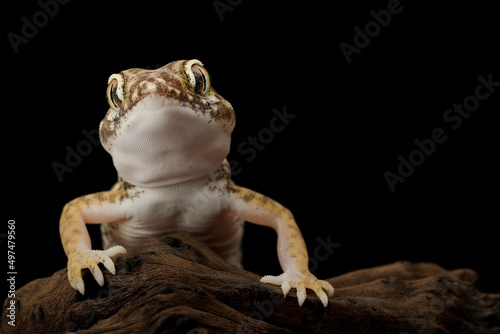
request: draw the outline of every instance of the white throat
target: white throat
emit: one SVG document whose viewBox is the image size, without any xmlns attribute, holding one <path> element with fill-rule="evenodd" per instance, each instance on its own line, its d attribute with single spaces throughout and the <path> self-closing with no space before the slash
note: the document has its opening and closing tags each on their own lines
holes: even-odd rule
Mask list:
<svg viewBox="0 0 500 334">
<path fill-rule="evenodd" d="M 143 98 L 122 117 L 123 123 L 116 132 L 116 136 L 108 143 L 103 143 L 104 147 L 112 156 L 115 167 L 121 177 L 131 184 L 148 187 L 162 186 L 181 182 L 209 174 L 218 168 L 229 153 L 231 128 L 225 129 L 223 125 L 192 109 L 182 105 L 174 98 L 169 98 L 164 95 L 151 94 Z"/>
</svg>

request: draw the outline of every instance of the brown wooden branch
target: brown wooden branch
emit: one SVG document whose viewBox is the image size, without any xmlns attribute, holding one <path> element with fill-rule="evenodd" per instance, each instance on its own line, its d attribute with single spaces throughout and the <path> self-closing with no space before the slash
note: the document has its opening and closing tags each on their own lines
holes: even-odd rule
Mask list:
<svg viewBox="0 0 500 334">
<path fill-rule="evenodd" d="M 15 327 L 8 325 L 7 298 L 4 303 L 1 329 L 3 333 L 171 333 L 394 333 L 500 333 L 500 295 L 480 292 L 475 286 L 478 276 L 470 269 L 446 270 L 434 264 L 399 262 L 383 266 L 351 272 L 328 280 L 336 288 L 336 294 L 330 300 L 327 308 L 311 293 L 302 307 L 298 306 L 294 290 L 284 299 L 279 287 L 259 283 L 259 276 L 229 264 L 217 256 L 205 245 L 186 233 L 170 234 L 160 240 L 145 245 L 115 259 L 117 271 L 115 277 L 105 270 L 106 285 L 101 289 L 88 272 L 85 276 L 86 295 L 82 296 L 68 285 L 65 268 L 55 272 L 51 277 L 34 280 L 16 292 Z"/>
</svg>

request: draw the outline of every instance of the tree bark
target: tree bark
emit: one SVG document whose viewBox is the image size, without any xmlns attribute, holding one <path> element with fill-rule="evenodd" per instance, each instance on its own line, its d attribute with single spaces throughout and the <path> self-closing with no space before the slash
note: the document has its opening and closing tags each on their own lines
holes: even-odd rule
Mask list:
<svg viewBox="0 0 500 334">
<path fill-rule="evenodd" d="M 475 286 L 478 275 L 469 269 L 446 270 L 435 264 L 400 262 L 373 268 L 360 270 L 328 279 L 337 291 L 326 309 L 310 290 L 303 306 L 299 308 L 294 289 L 284 298 L 280 288 L 258 282 L 261 277 L 225 262 L 202 243 L 185 233 L 177 233 L 144 245 L 116 258 L 116 276 L 103 269 L 106 283 L 104 287 L 99 287 L 88 271 L 85 275 L 86 295 L 82 296 L 68 284 L 66 269 L 61 269 L 49 277 L 33 281 L 16 291 L 15 327 L 8 325 L 8 298 L 4 302 L 1 329 L 3 333 L 170 333 L 399 333 L 500 333 L 500 295 L 480 292 Z"/>
</svg>

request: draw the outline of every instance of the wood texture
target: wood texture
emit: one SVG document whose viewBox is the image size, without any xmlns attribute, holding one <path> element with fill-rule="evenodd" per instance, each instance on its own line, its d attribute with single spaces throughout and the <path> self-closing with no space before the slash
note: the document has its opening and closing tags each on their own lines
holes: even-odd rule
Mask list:
<svg viewBox="0 0 500 334">
<path fill-rule="evenodd" d="M 6 319 L 6 302 L 3 307 L 2 333 L 185 333 L 330 333 L 500 333 L 500 295 L 480 292 L 475 286 L 478 276 L 474 271 L 467 269 L 449 271 L 431 263 L 415 263 L 401 262 L 352 272 L 327 280 L 336 288 L 336 294 L 330 300 L 327 308 L 310 292 L 302 308 L 298 306 L 294 290 L 284 299 L 279 288 L 260 283 L 259 276 L 226 263 L 205 246 L 186 233 L 169 235 L 157 241 L 145 245 L 115 259 L 117 271 L 115 277 L 104 270 L 106 285 L 101 289 L 89 274 L 85 273 L 86 295 L 82 296 L 70 287 L 66 277 L 66 269 L 59 270 L 50 277 L 33 281 L 18 290 L 16 294 L 16 327 L 8 326 Z"/>
</svg>

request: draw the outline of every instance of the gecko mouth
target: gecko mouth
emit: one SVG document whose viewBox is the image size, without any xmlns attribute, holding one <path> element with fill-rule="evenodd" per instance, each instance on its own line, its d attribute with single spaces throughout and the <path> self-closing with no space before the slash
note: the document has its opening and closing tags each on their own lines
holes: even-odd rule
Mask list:
<svg viewBox="0 0 500 334">
<path fill-rule="evenodd" d="M 229 103 L 216 97 L 211 99 L 211 101 L 179 91 L 174 88 L 167 91 L 161 91 L 149 92 L 137 97 L 128 105 L 120 111 L 120 117 L 129 113 L 139 105 L 141 105 L 141 109 L 159 108 L 168 107 L 183 107 L 191 110 L 196 113 L 203 115 L 208 120 L 213 120 L 217 121 L 221 120 L 234 126 L 234 120 L 235 120 L 233 108 Z"/>
<path fill-rule="evenodd" d="M 153 92 L 144 94 L 139 97 L 135 98 L 132 102 L 120 111 L 120 116 L 127 114 L 140 104 L 145 104 L 145 108 L 149 109 L 152 108 L 154 109 L 159 108 L 173 106 L 187 107 L 194 110 L 203 110 L 208 107 L 208 103 L 201 103 L 200 101 L 196 101 L 194 98 L 189 95 L 185 94 L 176 94 L 173 92 Z"/>
</svg>

